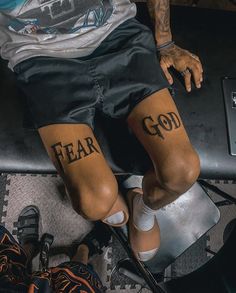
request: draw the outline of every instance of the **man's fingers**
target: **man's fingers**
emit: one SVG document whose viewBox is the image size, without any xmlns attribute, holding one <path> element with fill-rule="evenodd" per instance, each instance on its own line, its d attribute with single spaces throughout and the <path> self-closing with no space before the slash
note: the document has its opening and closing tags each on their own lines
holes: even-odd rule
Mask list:
<svg viewBox="0 0 236 293">
<path fill-rule="evenodd" d="M 195 73 L 197 68 L 199 70 L 200 78 L 200 82 L 204 81 L 203 80 L 203 68 L 200 60 L 198 56 L 191 53 L 190 52 L 190 56 L 193 58 L 191 62 L 189 62 L 190 64 L 191 65 L 187 67 L 191 68 L 194 72 L 195 70 Z M 195 81 L 196 87 L 197 85 Z M 196 69 L 194 68 L 196 67 Z"/>
<path fill-rule="evenodd" d="M 169 84 L 173 84 L 173 79 L 171 75 L 168 70 L 168 66 L 169 67 L 164 60 L 161 60 L 160 64 L 163 71 L 169 83 Z"/>
<path fill-rule="evenodd" d="M 198 56 L 188 51 L 187 51 L 191 57 L 199 62 L 200 62 L 200 60 Z"/>
<path fill-rule="evenodd" d="M 179 50 L 175 55 L 175 51 L 172 55 L 169 54 L 163 55 L 162 54 L 160 63 L 164 73 L 170 84 L 174 83 L 173 82 L 173 79 L 168 69 L 172 66 L 178 71 L 181 73 L 184 78 L 185 86 L 187 91 L 190 92 L 192 88 L 191 82 L 191 78 L 192 78 L 194 83 L 197 88 L 200 88 L 203 80 L 203 70 L 201 62 L 198 56 L 186 50 L 180 49 L 182 48 L 177 49 Z"/>
<path fill-rule="evenodd" d="M 199 61 L 198 65 L 201 76 L 200 77 L 200 82 L 204 81 L 203 80 L 203 69 L 201 61 L 199 59 Z"/>
<path fill-rule="evenodd" d="M 184 76 L 185 86 L 186 89 L 189 93 L 191 90 L 191 72 L 189 70 L 185 70 Z"/>
<path fill-rule="evenodd" d="M 199 59 L 199 62 L 196 62 L 195 64 L 199 71 L 201 76 L 200 80 L 202 83 L 203 79 L 203 68 L 201 63 Z"/>
<path fill-rule="evenodd" d="M 203 69 L 201 61 L 199 59 L 199 63 L 198 64 L 200 72 L 203 73 Z"/>
<path fill-rule="evenodd" d="M 189 67 L 191 70 L 193 76 L 194 82 L 196 87 L 199 88 L 201 87 L 202 78 L 202 74 L 198 66 L 196 65 L 189 65 Z"/>
</svg>

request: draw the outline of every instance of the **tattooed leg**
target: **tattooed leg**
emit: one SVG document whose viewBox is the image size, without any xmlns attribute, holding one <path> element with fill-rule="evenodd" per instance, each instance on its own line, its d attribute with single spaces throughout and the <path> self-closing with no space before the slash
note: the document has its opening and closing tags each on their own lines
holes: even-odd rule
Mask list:
<svg viewBox="0 0 236 293">
<path fill-rule="evenodd" d="M 152 160 L 153 164 L 153 168 L 145 175 L 143 183 L 144 203 L 152 209 L 158 209 L 171 202 L 190 188 L 197 178 L 199 174 L 199 159 L 190 142 L 174 102 L 168 91 L 164 89 L 147 98 L 137 105 L 128 118 L 128 124 L 145 148 Z"/>
<path fill-rule="evenodd" d="M 118 194 L 118 189 L 116 180 L 112 172 L 107 164 L 93 132 L 89 126 L 82 124 L 54 124 L 39 129 L 39 133 L 50 157 L 64 181 L 70 197 L 74 209 L 85 217 L 91 220 L 97 220 L 102 219 L 108 215 L 117 200 Z"/>
<path fill-rule="evenodd" d="M 136 106 L 129 116 L 127 121 L 129 126 L 140 141 L 148 153 L 153 163 L 153 167 L 145 175 L 143 181 L 143 190 L 133 190 L 131 194 L 128 194 L 129 203 L 133 217 L 131 218 L 129 231 L 131 245 L 134 251 L 141 260 L 150 260 L 156 253 L 160 244 L 160 234 L 155 215 L 158 209 L 173 201 L 191 187 L 197 178 L 199 173 L 199 160 L 197 155 L 191 145 L 176 107 L 167 89 L 155 93 L 142 101 Z"/>
</svg>

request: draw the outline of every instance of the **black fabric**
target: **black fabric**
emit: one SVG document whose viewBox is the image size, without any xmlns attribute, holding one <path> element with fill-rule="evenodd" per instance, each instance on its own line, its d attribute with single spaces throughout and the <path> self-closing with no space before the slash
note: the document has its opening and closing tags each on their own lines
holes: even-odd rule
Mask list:
<svg viewBox="0 0 236 293">
<path fill-rule="evenodd" d="M 168 87 L 169 85 L 159 65 L 154 39 L 152 33 L 149 28 L 141 24 L 135 19 L 131 19 L 122 24 L 109 35 L 95 51 L 92 55 L 82 58 L 73 59 L 38 57 L 24 61 L 15 67 L 14 70 L 17 74 L 17 78 L 22 89 L 25 93 L 27 98 L 27 104 L 31 112 L 34 122 L 35 127 L 37 128 L 51 124 L 76 123 L 87 124 L 94 130 L 94 121 L 95 113 L 98 111 L 107 117 L 117 119 L 125 119 L 132 110 L 134 106 L 146 97 L 159 90 Z"/>
</svg>

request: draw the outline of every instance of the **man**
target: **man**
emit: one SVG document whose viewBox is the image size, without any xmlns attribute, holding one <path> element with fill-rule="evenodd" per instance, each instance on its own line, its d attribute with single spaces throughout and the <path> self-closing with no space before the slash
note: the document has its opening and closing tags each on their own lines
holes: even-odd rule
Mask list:
<svg viewBox="0 0 236 293">
<path fill-rule="evenodd" d="M 41 0 L 36 1 L 22 0 L 15 1 L 5 0 L 0 4 L 1 14 L 1 56 L 9 61 L 9 67 L 13 69 L 23 90 L 27 96 L 27 101 L 37 128 L 49 155 L 63 179 L 75 210 L 90 220 L 102 220 L 110 225 L 119 226 L 124 225 L 128 220 L 129 214 L 126 204 L 118 192 L 117 182 L 104 157 L 93 132 L 95 114 L 98 112 L 109 119 L 125 119 L 129 128 L 133 131 L 152 159 L 153 165 L 143 178 L 143 190 L 136 189 L 129 192 L 128 197 L 130 211 L 129 236 L 133 250 L 139 259 L 146 261 L 155 255 L 159 246 L 159 230 L 155 215 L 158 209 L 171 202 L 191 187 L 199 175 L 199 158 L 191 145 L 174 102 L 167 88 L 172 81 L 168 68 L 173 65 L 185 78 L 186 90 L 191 91 L 191 73 L 198 88 L 202 80 L 202 68 L 199 59 L 187 51 L 176 46 L 172 40 L 169 22 L 169 0 L 152 0 L 148 1 L 155 15 L 156 43 L 161 57 L 159 65 L 156 54 L 156 45 L 150 30 L 135 20 L 136 8 L 129 0 Z M 166 79 L 160 67 L 160 64 L 165 74 Z"/>
</svg>

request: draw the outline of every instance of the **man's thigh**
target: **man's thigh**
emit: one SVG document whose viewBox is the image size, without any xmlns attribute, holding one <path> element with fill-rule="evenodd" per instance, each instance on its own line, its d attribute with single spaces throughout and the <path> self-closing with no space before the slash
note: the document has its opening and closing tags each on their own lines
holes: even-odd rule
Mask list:
<svg viewBox="0 0 236 293">
<path fill-rule="evenodd" d="M 167 89 L 163 89 L 146 98 L 136 106 L 130 114 L 127 120 L 128 124 L 145 148 L 150 156 L 154 164 L 161 166 L 168 157 L 173 157 L 169 154 L 183 154 L 188 151 L 192 152 L 193 150 L 179 113 L 175 104 L 168 90 Z"/>
<path fill-rule="evenodd" d="M 115 178 L 104 157 L 92 130 L 88 125 L 82 124 L 55 124 L 40 128 L 38 130 L 49 156 L 63 179 L 67 189 L 68 190 L 74 207 L 83 206 L 83 208 L 87 206 L 91 206 L 91 212 L 96 205 L 101 205 L 105 199 L 108 204 L 112 205 L 118 193 L 117 190 L 117 183 Z"/>
</svg>

